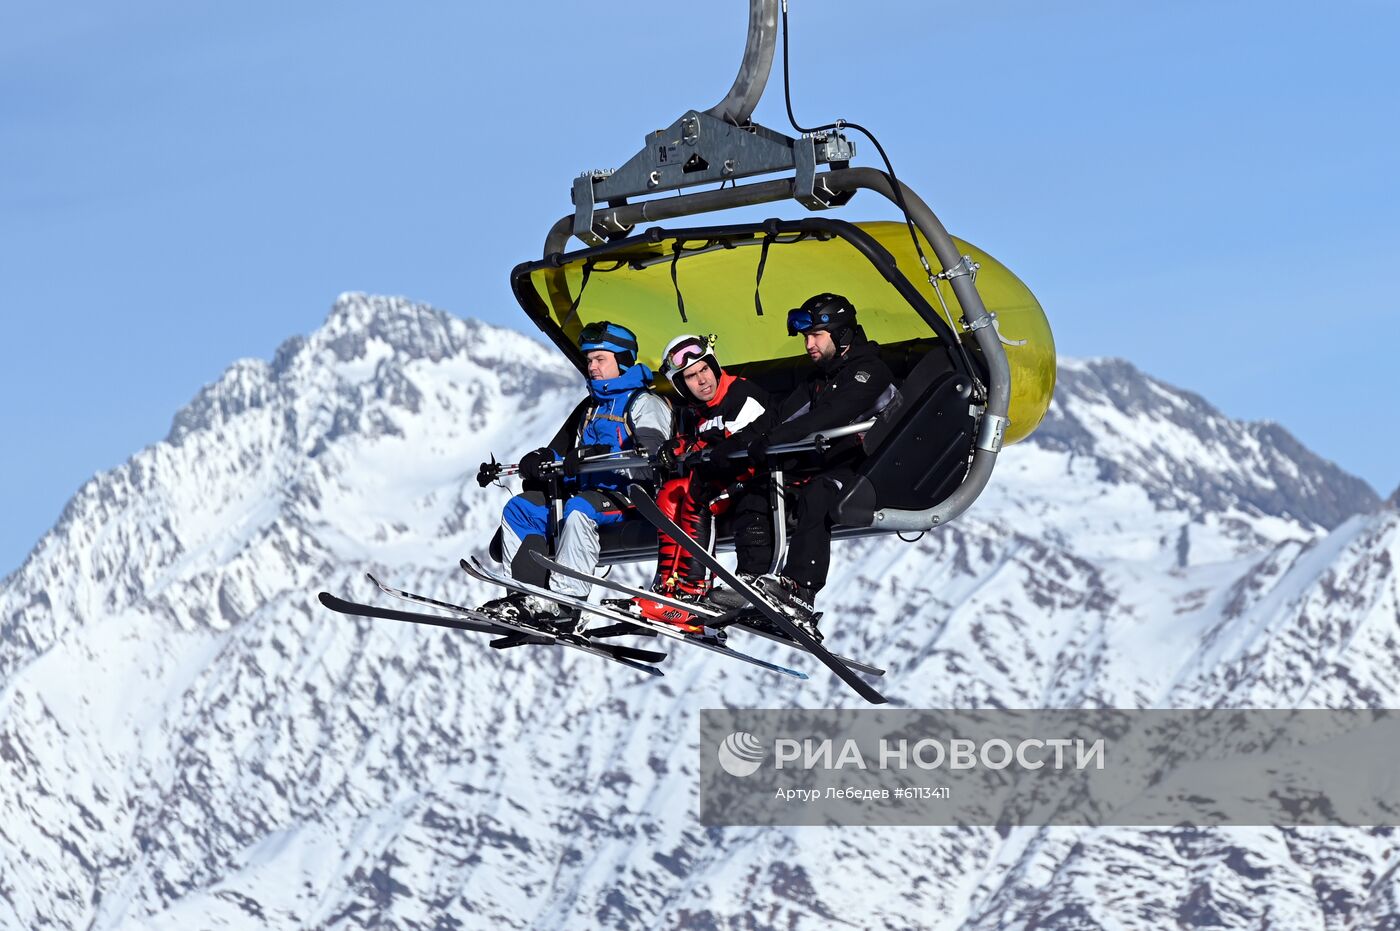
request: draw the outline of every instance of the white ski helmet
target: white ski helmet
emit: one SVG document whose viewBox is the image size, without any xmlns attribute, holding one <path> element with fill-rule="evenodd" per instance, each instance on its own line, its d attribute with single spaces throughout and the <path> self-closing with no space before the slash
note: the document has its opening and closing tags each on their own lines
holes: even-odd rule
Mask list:
<svg viewBox="0 0 1400 931">
<path fill-rule="evenodd" d="M 689 401 L 695 400 L 691 393 L 687 390 L 682 372 L 690 366 L 700 361 L 706 361 L 718 383 L 722 374 L 720 366 L 713 348 L 716 338 L 713 334 L 706 337 L 690 334 L 675 337 L 666 347 L 662 357 L 661 374 L 668 379 L 679 396 Z"/>
</svg>

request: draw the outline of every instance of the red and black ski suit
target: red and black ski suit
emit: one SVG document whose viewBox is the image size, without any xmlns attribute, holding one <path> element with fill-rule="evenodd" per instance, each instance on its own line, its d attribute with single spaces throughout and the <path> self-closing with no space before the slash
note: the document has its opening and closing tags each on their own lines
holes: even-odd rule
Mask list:
<svg viewBox="0 0 1400 931">
<path fill-rule="evenodd" d="M 771 402 L 766 392 L 750 381 L 720 371 L 716 394 L 707 402 L 691 401 L 681 412 L 673 450 L 677 455 L 705 448 L 757 421 L 768 411 Z M 721 460 L 710 463 L 681 477 L 668 480 L 661 486 L 656 500 L 662 510 L 708 550 L 712 551 L 714 539 L 714 515 L 724 511 L 729 503 L 727 498 L 720 499 L 727 488 L 754 473 L 745 466 Z M 657 570 L 654 584 L 658 589 L 678 594 L 702 595 L 709 589 L 709 572 L 667 535 L 659 533 Z"/>
</svg>

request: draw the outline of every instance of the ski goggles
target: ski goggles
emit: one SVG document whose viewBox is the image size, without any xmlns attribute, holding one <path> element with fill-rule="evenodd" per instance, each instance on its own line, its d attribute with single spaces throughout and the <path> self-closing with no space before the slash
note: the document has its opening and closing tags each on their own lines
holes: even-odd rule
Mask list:
<svg viewBox="0 0 1400 931">
<path fill-rule="evenodd" d="M 787 331 L 789 336 L 804 334 L 811 330 L 828 329 L 838 314 L 831 311 L 823 310 L 815 313 L 800 308 L 790 310 L 787 315 Z"/>
<path fill-rule="evenodd" d="M 709 352 L 710 343 L 697 337 L 683 342 L 672 349 L 665 361 L 671 371 L 679 372 L 688 366 L 701 359 Z"/>
<path fill-rule="evenodd" d="M 586 351 L 594 349 L 606 349 L 612 351 L 629 351 L 635 353 L 638 348 L 635 336 L 625 328 L 607 321 L 601 321 L 585 325 L 580 332 L 579 341 L 580 348 Z"/>
</svg>

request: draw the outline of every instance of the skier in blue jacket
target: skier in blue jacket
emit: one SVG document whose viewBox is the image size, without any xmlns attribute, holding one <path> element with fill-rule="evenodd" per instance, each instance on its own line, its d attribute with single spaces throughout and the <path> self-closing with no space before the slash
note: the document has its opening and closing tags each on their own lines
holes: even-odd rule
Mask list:
<svg viewBox="0 0 1400 931">
<path fill-rule="evenodd" d="M 595 573 L 600 549 L 598 527 L 624 521 L 628 505 L 621 492 L 629 483 L 650 478 L 650 469 L 634 474 L 624 470 L 579 473 L 579 465 L 586 459 L 614 452 L 637 451 L 652 459 L 673 434 L 670 404 L 650 390 L 652 372 L 637 361 L 636 335 L 621 325 L 602 321 L 585 326 L 579 335 L 579 347 L 586 355 L 589 394 L 572 413 L 549 444 L 525 455 L 518 464 L 525 490 L 512 498 L 502 510 L 501 539 L 504 561 L 515 579 L 579 598 L 588 597 L 589 583 L 549 573 L 531 558 L 531 551 L 548 552 L 551 503 L 547 493 L 551 472 L 563 471 L 565 499 L 562 518 L 555 530 L 555 560 L 578 571 Z M 514 594 L 485 604 L 482 610 L 504 618 L 543 622 L 576 619 L 577 613 L 544 598 Z"/>
</svg>

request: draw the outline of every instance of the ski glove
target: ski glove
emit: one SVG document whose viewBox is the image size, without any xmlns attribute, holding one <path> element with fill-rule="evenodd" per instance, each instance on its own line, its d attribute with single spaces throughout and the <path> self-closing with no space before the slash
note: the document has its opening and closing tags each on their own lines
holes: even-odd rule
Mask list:
<svg viewBox="0 0 1400 931">
<path fill-rule="evenodd" d="M 662 475 L 676 475 L 680 470 L 677 455 L 669 446 L 663 446 L 657 453 L 655 460 L 655 466 Z"/>
<path fill-rule="evenodd" d="M 574 477 L 579 474 L 579 469 L 584 459 L 605 454 L 611 451 L 609 447 L 598 444 L 571 449 L 564 458 L 563 471 L 566 476 Z"/>
<path fill-rule="evenodd" d="M 555 461 L 555 453 L 549 447 L 543 447 L 526 454 L 520 461 L 518 465 L 518 473 L 524 480 L 543 481 L 547 473 L 544 466 Z"/>
<path fill-rule="evenodd" d="M 696 438 L 710 446 L 726 439 L 728 435 L 723 427 L 715 427 L 701 431 Z"/>
<path fill-rule="evenodd" d="M 761 436 L 749 442 L 746 448 L 752 467 L 756 470 L 764 470 L 768 464 L 768 441 L 766 437 Z"/>
</svg>

